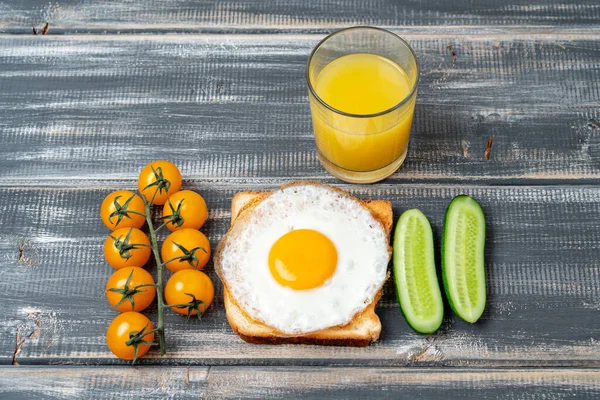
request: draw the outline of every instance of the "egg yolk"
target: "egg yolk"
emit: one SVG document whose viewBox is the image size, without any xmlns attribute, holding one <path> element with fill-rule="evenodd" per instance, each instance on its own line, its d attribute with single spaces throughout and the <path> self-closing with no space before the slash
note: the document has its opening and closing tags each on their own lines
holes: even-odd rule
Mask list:
<svg viewBox="0 0 600 400">
<path fill-rule="evenodd" d="M 268 262 L 270 271 L 275 280 L 280 284 L 295 290 L 303 290 L 315 288 L 321 285 L 335 273 L 337 262 L 337 251 L 330 239 L 318 231 L 309 229 L 297 229 L 289 232 L 279 238 L 273 245 L 269 253 Z"/>
</svg>

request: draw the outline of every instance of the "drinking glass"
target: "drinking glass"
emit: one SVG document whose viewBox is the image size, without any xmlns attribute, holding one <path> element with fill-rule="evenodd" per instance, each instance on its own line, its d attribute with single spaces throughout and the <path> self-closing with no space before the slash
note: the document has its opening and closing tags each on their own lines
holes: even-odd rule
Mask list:
<svg viewBox="0 0 600 400">
<path fill-rule="evenodd" d="M 394 173 L 402 164 L 406 157 L 419 79 L 419 65 L 414 51 L 406 41 L 393 33 L 379 28 L 369 27 L 353 27 L 337 31 L 324 38 L 314 49 L 310 55 L 307 65 L 307 80 L 311 113 L 316 145 L 320 162 L 327 171 L 342 180 L 353 183 L 370 183 L 382 180 Z M 334 60 L 352 54 L 370 54 L 380 56 L 395 64 L 403 70 L 408 80 L 409 93 L 392 107 L 375 113 L 349 113 L 335 108 L 323 100 L 319 93 L 317 82 L 320 72 Z"/>
</svg>

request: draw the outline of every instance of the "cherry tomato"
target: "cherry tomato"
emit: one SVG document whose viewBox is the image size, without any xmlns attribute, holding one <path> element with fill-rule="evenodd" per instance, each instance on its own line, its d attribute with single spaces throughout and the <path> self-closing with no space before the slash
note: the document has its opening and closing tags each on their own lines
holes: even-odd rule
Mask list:
<svg viewBox="0 0 600 400">
<path fill-rule="evenodd" d="M 109 279 L 106 285 L 106 293 L 107 299 L 111 306 L 120 312 L 131 311 L 141 311 L 147 308 L 151 304 L 155 297 L 157 289 L 153 286 L 149 286 L 155 284 L 154 280 L 151 274 L 145 270 L 139 267 L 125 267 L 114 272 Z M 140 287 L 137 286 L 144 285 Z"/>
<path fill-rule="evenodd" d="M 169 230 L 173 231 L 186 228 L 199 229 L 203 226 L 208 216 L 207 206 L 203 198 L 195 192 L 188 190 L 182 190 L 169 197 L 163 208 L 163 218 L 165 221 L 172 220 L 166 225 Z"/>
<path fill-rule="evenodd" d="M 106 334 L 107 345 L 113 354 L 118 357 L 125 360 L 132 360 L 136 357 L 135 350 L 137 346 L 137 358 L 144 356 L 151 347 L 146 343 L 152 343 L 154 339 L 154 333 L 144 334 L 153 330 L 154 326 L 150 320 L 145 316 L 137 312 L 125 312 L 115 317 L 108 327 Z M 136 344 L 127 345 L 127 342 L 134 336 L 140 334 Z M 148 342 L 143 344 L 141 341 Z"/>
<path fill-rule="evenodd" d="M 130 191 L 120 190 L 111 193 L 106 197 L 102 203 L 100 210 L 101 219 L 106 226 L 111 230 L 129 227 L 139 228 L 143 226 L 145 222 L 145 216 L 136 213 L 145 214 L 145 207 L 143 201 L 140 196 Z"/>
<path fill-rule="evenodd" d="M 123 228 L 115 231 L 108 236 L 104 244 L 104 254 L 107 261 L 113 268 L 118 269 L 131 266 L 144 266 L 149 259 L 151 251 L 149 238 L 140 230 L 135 228 Z"/>
<path fill-rule="evenodd" d="M 139 191 L 148 201 L 152 200 L 152 204 L 157 205 L 163 205 L 169 197 L 180 190 L 182 182 L 181 174 L 175 165 L 167 161 L 162 160 L 158 160 L 150 163 L 143 168 L 138 179 L 138 187 Z"/>
<path fill-rule="evenodd" d="M 210 278 L 204 273 L 200 271 L 192 269 L 185 269 L 174 273 L 168 281 L 165 287 L 165 300 L 168 305 L 193 303 L 189 306 L 175 307 L 170 307 L 176 312 L 183 315 L 197 315 L 199 310 L 200 316 L 210 305 L 214 296 L 214 287 Z"/>
<path fill-rule="evenodd" d="M 194 229 L 181 229 L 170 234 L 164 241 L 161 248 L 161 253 L 162 261 L 165 262 L 176 257 L 183 257 L 180 259 L 168 262 L 166 266 L 170 271 L 175 272 L 185 269 L 201 269 L 206 265 L 209 260 L 211 252 L 210 243 L 203 233 Z"/>
</svg>

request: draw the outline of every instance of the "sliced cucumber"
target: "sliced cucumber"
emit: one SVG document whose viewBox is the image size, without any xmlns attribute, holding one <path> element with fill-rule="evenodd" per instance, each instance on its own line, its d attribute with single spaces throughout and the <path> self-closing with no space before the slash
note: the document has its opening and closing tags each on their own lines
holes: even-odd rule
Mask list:
<svg viewBox="0 0 600 400">
<path fill-rule="evenodd" d="M 439 329 L 443 320 L 444 307 L 436 272 L 434 255 L 433 236 L 430 223 L 422 212 L 416 209 L 411 209 L 402 214 L 395 229 L 393 248 L 393 266 L 397 297 L 403 314 L 408 324 L 416 331 L 420 333 L 432 333 Z"/>
<path fill-rule="evenodd" d="M 481 316 L 484 310 L 486 302 L 486 283 L 484 267 L 485 218 L 482 208 L 476 200 L 466 195 L 459 195 L 454 198 L 449 205 L 445 216 L 442 246 L 442 272 L 445 291 L 452 310 L 462 319 L 471 323 L 476 322 Z"/>
</svg>

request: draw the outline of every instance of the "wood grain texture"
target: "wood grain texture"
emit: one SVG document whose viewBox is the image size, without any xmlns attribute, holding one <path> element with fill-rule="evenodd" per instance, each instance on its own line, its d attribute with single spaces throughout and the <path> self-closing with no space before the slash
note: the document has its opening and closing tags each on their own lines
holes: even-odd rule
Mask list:
<svg viewBox="0 0 600 400">
<path fill-rule="evenodd" d="M 0 303 L 0 392 L 0 399 L 136 398 L 291 398 L 397 398 L 399 394 L 430 399 L 551 399 L 600 397 L 600 227 L 600 75 L 600 7 L 595 0 L 571 3 L 561 0 L 538 1 L 464 0 L 449 2 L 371 0 L 344 2 L 337 1 L 75 0 L 0 0 Z M 101 199 L 111 190 L 135 186 L 134 180 L 143 163 L 165 157 L 181 167 L 186 185 L 205 196 L 211 212 L 205 231 L 214 248 L 228 227 L 230 199 L 237 190 L 264 190 L 295 178 L 337 183 L 319 166 L 314 149 L 304 78 L 307 55 L 324 34 L 340 27 L 365 24 L 387 27 L 407 38 L 418 53 L 422 74 L 409 154 L 403 169 L 381 184 L 369 186 L 339 185 L 361 197 L 392 200 L 396 217 L 407 208 L 418 207 L 431 219 L 438 245 L 444 209 L 454 195 L 467 192 L 480 200 L 489 219 L 486 261 L 489 302 L 481 321 L 470 326 L 448 312 L 439 333 L 425 337 L 410 331 L 399 311 L 390 281 L 377 310 L 384 326 L 380 342 L 364 349 L 305 346 L 252 346 L 241 341 L 226 324 L 221 287 L 210 263 L 206 268 L 216 285 L 215 303 L 202 320 L 187 324 L 173 312 L 167 315 L 168 358 L 161 358 L 153 351 L 135 369 L 114 358 L 105 347 L 104 332 L 114 314 L 104 300 L 104 284 L 112 271 L 103 260 L 101 246 L 107 232 L 96 216 Z M 30 33 L 49 23 L 48 35 Z"/>
<path fill-rule="evenodd" d="M 4 400 L 13 400 L 22 399 L 26 400 L 43 399 L 63 400 L 88 398 L 95 399 L 197 399 L 206 394 L 208 367 L 170 367 L 166 368 L 112 367 L 0 367 L 0 397 Z M 24 379 L 29 376 L 33 379 Z"/>
<path fill-rule="evenodd" d="M 446 29 L 454 27 L 476 26 L 483 27 L 513 27 L 521 25 L 545 27 L 593 26 L 600 18 L 600 8 L 595 0 L 582 0 L 571 4 L 563 0 L 537 1 L 518 1 L 484 0 L 443 2 L 374 0 L 358 1 L 281 1 L 237 0 L 233 1 L 187 0 L 164 1 L 158 0 L 131 0 L 127 1 L 99 0 L 65 0 L 58 2 L 48 2 L 44 0 L 25 0 L 15 1 L 5 0 L 0 3 L 0 29 L 5 32 L 31 34 L 31 27 L 51 23 L 51 33 L 128 32 L 148 31 L 161 32 L 236 31 L 322 31 L 337 27 L 356 25 L 372 25 L 408 28 L 415 26 L 431 27 L 442 26 Z"/>
<path fill-rule="evenodd" d="M 155 158 L 167 158 L 186 170 L 188 178 L 196 180 L 232 180 L 313 178 L 330 179 L 316 159 L 304 74 L 307 55 L 322 35 L 119 35 L 110 36 L 40 37 L 0 37 L 0 179 L 4 184 L 27 185 L 29 180 L 52 179 L 61 186 L 133 177 L 141 165 Z M 559 37 L 544 34 L 532 39 L 525 35 L 470 37 L 408 37 L 419 55 L 422 73 L 408 157 L 403 167 L 387 183 L 472 181 L 503 184 L 600 183 L 600 75 L 600 34 Z M 485 160 L 486 144 L 491 136 L 495 137 L 489 160 Z M 448 44 L 458 56 L 454 65 Z"/>
<path fill-rule="evenodd" d="M 600 394 L 600 369 L 571 370 L 535 369 L 505 369 L 499 370 L 396 368 L 317 368 L 309 369 L 289 367 L 189 367 L 139 368 L 119 367 L 0 367 L 0 396 L 7 400 L 28 399 L 47 399 L 60 400 L 88 398 L 101 399 L 132 399 L 136 398 L 153 399 L 175 398 L 180 399 L 200 399 L 250 398 L 255 399 L 278 398 L 324 399 L 343 398 L 371 398 L 384 399 L 411 398 L 440 399 L 457 398 L 482 400 L 499 398 L 516 400 L 535 399 L 565 399 L 569 398 L 596 399 Z M 34 380 L 23 380 L 22 376 L 35 376 Z"/>
<path fill-rule="evenodd" d="M 486 254 L 488 305 L 480 321 L 473 325 L 462 322 L 448 311 L 442 328 L 435 336 L 416 335 L 406 324 L 400 313 L 391 280 L 386 285 L 377 312 L 382 320 L 383 330 L 379 342 L 365 349 L 310 346 L 257 346 L 243 343 L 227 324 L 223 306 L 222 287 L 210 262 L 205 269 L 216 284 L 215 301 L 201 321 L 186 322 L 173 312 L 166 315 L 168 357 L 161 359 L 155 350 L 141 364 L 252 365 L 440 366 L 577 366 L 600 367 L 600 268 L 597 257 L 600 246 L 600 227 L 597 222 L 600 205 L 600 190 L 595 187 L 499 187 L 443 185 L 381 185 L 367 186 L 341 185 L 361 198 L 383 198 L 392 202 L 396 219 L 405 209 L 418 207 L 430 218 L 438 246 L 444 211 L 452 196 L 462 193 L 473 195 L 480 201 L 487 215 L 488 231 Z M 15 354 L 17 333 L 25 340 L 14 360 L 20 364 L 124 364 L 109 353 L 104 340 L 106 327 L 115 314 L 104 300 L 104 285 L 112 270 L 103 259 L 102 244 L 108 232 L 98 217 L 98 208 L 104 196 L 115 187 L 134 187 L 134 182 L 123 182 L 110 188 L 0 188 L 0 269 L 4 278 L 0 281 L 0 363 L 9 364 Z M 258 184 L 186 182 L 186 186 L 201 193 L 206 199 L 210 212 L 204 231 L 214 248 L 229 226 L 230 199 L 237 190 L 263 190 L 273 185 Z M 148 315 L 155 319 L 155 310 L 151 308 Z"/>
<path fill-rule="evenodd" d="M 599 370 L 513 370 L 433 369 L 412 368 L 408 369 L 388 368 L 317 368 L 313 369 L 260 367 L 253 369 L 237 367 L 212 367 L 209 374 L 207 391 L 209 397 L 222 398 L 238 397 L 260 399 L 265 397 L 315 399 L 340 398 L 373 398 L 378 399 L 419 398 L 437 400 L 457 398 L 466 399 L 541 399 L 545 398 L 560 399 L 573 397 L 591 399 L 597 398 L 600 394 Z"/>
</svg>

